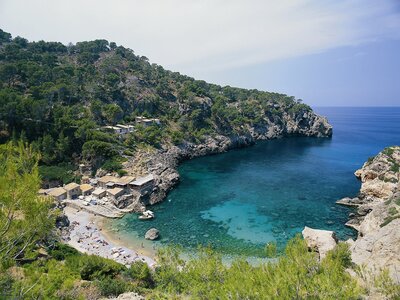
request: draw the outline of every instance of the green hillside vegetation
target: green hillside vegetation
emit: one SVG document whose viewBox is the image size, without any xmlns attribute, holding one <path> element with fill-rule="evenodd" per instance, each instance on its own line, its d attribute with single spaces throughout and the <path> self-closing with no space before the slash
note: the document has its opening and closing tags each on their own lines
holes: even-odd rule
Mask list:
<svg viewBox="0 0 400 300">
<path fill-rule="evenodd" d="M 128 268 L 109 259 L 81 254 L 74 249 L 58 242 L 57 231 L 54 224 L 57 210 L 48 198 L 39 197 L 36 192 L 40 184 L 38 172 L 39 154 L 29 146 L 21 143 L 15 144 L 10 143 L 0 146 L 0 299 L 97 299 L 101 297 L 115 296 L 128 291 L 135 291 L 151 299 L 345 299 L 360 299 L 362 294 L 368 292 L 362 289 L 345 269 L 352 267 L 347 244 L 340 244 L 319 262 L 316 254 L 308 251 L 305 243 L 299 236 L 289 242 L 284 253 L 269 262 L 254 266 L 241 259 L 234 260 L 230 266 L 223 263 L 221 256 L 210 249 L 200 249 L 198 255 L 183 261 L 177 248 L 166 248 L 159 252 L 159 265 L 152 271 L 145 263 L 137 262 Z M 399 286 L 394 285 L 385 273 L 376 282 L 375 289 L 394 299 L 400 295 Z M 272 247 L 267 245 L 268 255 L 273 254 Z"/>
<path fill-rule="evenodd" d="M 58 179 L 63 181 L 70 176 L 68 164 L 77 165 L 82 159 L 99 168 L 106 161 L 122 155 L 128 155 L 140 145 L 159 147 L 163 144 L 180 144 L 185 141 L 199 143 L 207 136 L 221 134 L 230 136 L 248 133 L 248 126 L 264 124 L 268 119 L 279 125 L 284 114 L 301 114 L 312 109 L 299 100 L 282 94 L 219 86 L 166 70 L 157 64 L 151 64 L 146 57 L 137 55 L 131 50 L 104 40 L 98 40 L 66 45 L 56 42 L 30 42 L 20 37 L 14 37 L 0 29 L 0 143 L 19 139 L 31 143 L 34 149 L 41 152 L 41 166 L 59 166 Z M 121 139 L 116 135 L 95 130 L 102 126 L 132 122 L 136 116 L 156 117 L 161 120 L 161 126 L 140 127 L 126 139 Z M 48 180 L 54 179 L 54 170 L 41 167 L 41 174 Z"/>
</svg>

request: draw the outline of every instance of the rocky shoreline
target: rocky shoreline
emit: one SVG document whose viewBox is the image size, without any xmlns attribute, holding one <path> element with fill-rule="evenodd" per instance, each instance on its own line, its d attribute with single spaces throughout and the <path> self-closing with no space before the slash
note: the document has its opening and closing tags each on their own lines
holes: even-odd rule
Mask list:
<svg viewBox="0 0 400 300">
<path fill-rule="evenodd" d="M 155 188 L 149 197 L 144 200 L 145 204 L 155 204 L 164 200 L 168 193 L 179 181 L 179 174 L 177 170 L 178 165 L 183 161 L 207 155 L 222 153 L 232 149 L 246 147 L 252 145 L 258 141 L 293 136 L 326 137 L 332 137 L 332 127 L 328 122 L 326 118 L 309 111 L 298 115 L 292 116 L 286 113 L 281 121 L 275 124 L 270 121 L 267 125 L 250 127 L 245 130 L 246 134 L 229 135 L 217 135 L 213 137 L 207 137 L 203 143 L 197 144 L 186 142 L 179 146 L 169 145 L 161 148 L 152 152 L 144 151 L 138 151 L 135 156 L 125 163 L 124 168 L 128 173 L 133 175 L 151 173 L 155 175 Z"/>
<path fill-rule="evenodd" d="M 356 207 L 356 211 L 346 225 L 358 230 L 358 237 L 355 242 L 350 242 L 350 249 L 353 263 L 365 267 L 367 271 L 377 275 L 382 269 L 387 269 L 391 277 L 395 282 L 400 283 L 400 174 L 399 170 L 400 162 L 400 146 L 395 146 L 386 148 L 373 158 L 370 158 L 363 166 L 363 167 L 355 172 L 355 176 L 360 179 L 362 183 L 359 195 L 354 198 L 345 198 L 337 201 L 338 204 Z"/>
<path fill-rule="evenodd" d="M 356 241 L 350 240 L 346 241 L 349 245 L 352 262 L 359 266 L 362 281 L 372 281 L 380 275 L 382 271 L 387 270 L 391 278 L 395 283 L 400 284 L 400 172 L 400 145 L 386 148 L 374 157 L 369 159 L 361 168 L 355 172 L 355 176 L 361 180 L 362 184 L 358 196 L 353 198 L 343 198 L 335 203 L 356 208 L 355 212 L 350 214 L 350 220 L 345 224 L 359 232 Z M 327 251 L 332 250 L 338 242 L 333 231 L 312 229 L 306 227 L 302 233 L 310 249 L 318 252 L 321 259 L 325 256 Z"/>
</svg>

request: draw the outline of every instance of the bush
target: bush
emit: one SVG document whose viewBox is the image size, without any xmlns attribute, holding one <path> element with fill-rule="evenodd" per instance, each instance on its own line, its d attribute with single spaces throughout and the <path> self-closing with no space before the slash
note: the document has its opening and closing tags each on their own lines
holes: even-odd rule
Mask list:
<svg viewBox="0 0 400 300">
<path fill-rule="evenodd" d="M 0 274 L 0 299 L 6 299 L 6 297 L 11 295 L 13 283 L 14 281 L 10 275 L 6 274 Z"/>
<path fill-rule="evenodd" d="M 96 283 L 99 289 L 102 296 L 108 297 L 113 296 L 115 297 L 129 290 L 129 284 L 121 279 L 117 279 L 105 278 Z"/>
<path fill-rule="evenodd" d="M 93 255 L 81 255 L 83 256 L 75 257 L 77 256 L 67 258 L 67 265 L 73 270 L 78 270 L 82 279 L 84 280 L 88 280 L 103 279 L 107 277 L 113 278 L 118 274 L 126 269 L 126 267 L 112 260 Z"/>
<path fill-rule="evenodd" d="M 73 174 L 73 170 L 74 170 L 73 166 L 65 164 L 59 164 L 61 165 L 47 166 L 45 165 L 39 166 L 39 173 L 41 177 L 43 180 L 52 181 L 59 181 L 63 183 L 64 184 L 77 180 L 76 176 Z"/>
<path fill-rule="evenodd" d="M 78 255 L 79 253 L 78 251 L 70 246 L 61 243 L 57 243 L 54 247 L 50 249 L 49 254 L 55 259 L 59 261 L 64 260 L 68 257 L 71 256 Z"/>
<path fill-rule="evenodd" d="M 153 281 L 152 274 L 150 269 L 146 263 L 141 261 L 136 261 L 138 262 L 133 263 L 130 267 L 125 273 L 127 276 L 135 281 L 140 285 L 144 287 L 150 287 L 152 286 L 154 282 Z"/>
<path fill-rule="evenodd" d="M 100 167 L 103 169 L 109 172 L 116 172 L 122 169 L 122 164 L 119 162 L 113 159 L 112 160 L 108 160 L 104 162 L 104 164 Z"/>
<path fill-rule="evenodd" d="M 220 255 L 209 250 L 203 251 L 187 261 L 179 260 L 179 252 L 169 251 L 160 253 L 159 258 L 160 266 L 156 271 L 156 288 L 161 292 L 167 292 L 171 298 L 178 296 L 205 299 L 261 299 L 265 298 L 284 299 L 358 299 L 362 292 L 357 283 L 345 270 L 349 263 L 349 253 L 346 245 L 340 245 L 333 251 L 320 263 L 316 254 L 308 251 L 306 243 L 299 236 L 288 242 L 284 255 L 279 256 L 276 260 L 254 266 L 243 259 L 235 259 L 229 267 L 224 263 Z"/>
</svg>

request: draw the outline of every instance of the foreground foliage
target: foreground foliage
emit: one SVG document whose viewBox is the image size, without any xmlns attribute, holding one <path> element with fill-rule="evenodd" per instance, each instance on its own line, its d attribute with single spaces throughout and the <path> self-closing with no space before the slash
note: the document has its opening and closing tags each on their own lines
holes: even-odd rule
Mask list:
<svg viewBox="0 0 400 300">
<path fill-rule="evenodd" d="M 52 200 L 36 195 L 40 185 L 40 180 L 38 174 L 38 163 L 39 155 L 30 148 L 21 142 L 16 145 L 9 143 L 4 145 L 0 145 L 0 270 L 19 261 L 35 258 L 36 253 L 32 251 L 37 243 L 44 240 L 54 226 L 54 218 L 49 210 Z"/>
</svg>

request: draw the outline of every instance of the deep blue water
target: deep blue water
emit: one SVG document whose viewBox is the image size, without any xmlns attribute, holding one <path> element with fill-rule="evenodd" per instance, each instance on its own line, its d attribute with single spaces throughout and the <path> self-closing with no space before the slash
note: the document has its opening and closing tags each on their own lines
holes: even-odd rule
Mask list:
<svg viewBox="0 0 400 300">
<path fill-rule="evenodd" d="M 355 196 L 358 192 L 360 184 L 353 174 L 371 156 L 375 155 L 386 146 L 400 144 L 400 107 L 398 108 L 315 108 L 317 113 L 327 116 L 334 129 L 332 138 L 317 138 L 295 137 L 261 142 L 252 147 L 236 150 L 223 154 L 199 158 L 184 163 L 180 166 L 181 182 L 168 196 L 166 201 L 152 208 L 157 216 L 153 221 L 138 221 L 136 215 L 129 215 L 120 220 L 114 221 L 112 225 L 125 239 L 143 237 L 146 230 L 152 227 L 159 228 L 162 237 L 157 245 L 172 243 L 181 245 L 188 250 L 195 248 L 200 244 L 209 245 L 226 254 L 260 255 L 265 244 L 272 241 L 283 247 L 289 238 L 300 232 L 305 226 L 336 231 L 340 239 L 346 239 L 355 235 L 354 231 L 344 226 L 351 209 L 334 204 L 336 200 L 346 196 Z"/>
</svg>

